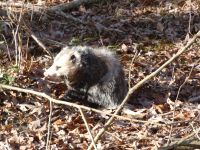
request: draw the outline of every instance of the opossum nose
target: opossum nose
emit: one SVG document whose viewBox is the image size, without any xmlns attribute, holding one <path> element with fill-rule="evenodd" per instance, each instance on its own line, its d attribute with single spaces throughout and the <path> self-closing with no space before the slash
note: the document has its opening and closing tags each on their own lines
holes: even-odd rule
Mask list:
<svg viewBox="0 0 200 150">
<path fill-rule="evenodd" d="M 57 72 L 56 74 L 55 70 L 53 70 L 50 68 L 46 70 L 45 70 L 44 74 L 43 72 L 44 77 L 52 77 L 57 76 Z"/>
<path fill-rule="evenodd" d="M 46 77 L 48 76 L 48 75 L 46 71 L 42 74 Z"/>
<path fill-rule="evenodd" d="M 46 68 L 43 74 L 45 78 L 46 77 L 50 76 L 48 69 L 46 71 Z"/>
</svg>

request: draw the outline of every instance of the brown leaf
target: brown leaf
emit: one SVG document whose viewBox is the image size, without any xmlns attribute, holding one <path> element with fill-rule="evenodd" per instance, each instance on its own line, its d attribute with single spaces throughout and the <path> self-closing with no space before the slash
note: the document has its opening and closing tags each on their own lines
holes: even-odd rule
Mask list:
<svg viewBox="0 0 200 150">
<path fill-rule="evenodd" d="M 162 113 L 160 114 L 170 111 L 170 107 L 169 104 L 165 103 L 166 104 L 154 105 L 154 106 L 157 112 Z"/>
</svg>

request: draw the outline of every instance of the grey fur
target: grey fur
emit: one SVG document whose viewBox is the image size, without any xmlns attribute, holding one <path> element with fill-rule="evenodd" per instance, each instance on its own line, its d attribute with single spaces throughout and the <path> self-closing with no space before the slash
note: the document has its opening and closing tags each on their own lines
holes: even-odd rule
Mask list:
<svg viewBox="0 0 200 150">
<path fill-rule="evenodd" d="M 65 97 L 72 98 L 78 98 L 82 97 L 82 99 L 86 98 L 90 102 L 94 103 L 107 108 L 115 108 L 124 98 L 127 93 L 127 83 L 125 79 L 123 70 L 121 65 L 114 54 L 107 49 L 103 48 L 99 48 L 95 49 L 88 47 L 77 46 L 75 47 L 66 47 L 55 57 L 53 65 L 43 74 L 46 76 L 53 75 L 60 76 L 64 76 L 66 80 L 67 85 L 69 89 Z M 73 63 L 69 62 L 73 60 Z M 55 66 L 61 64 L 61 66 Z"/>
</svg>

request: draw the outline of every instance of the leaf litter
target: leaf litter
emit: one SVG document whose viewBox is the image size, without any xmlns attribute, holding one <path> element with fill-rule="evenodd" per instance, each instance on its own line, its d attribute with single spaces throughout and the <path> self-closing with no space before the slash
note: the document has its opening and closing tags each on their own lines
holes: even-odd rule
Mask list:
<svg viewBox="0 0 200 150">
<path fill-rule="evenodd" d="M 75 45 L 106 46 L 116 51 L 124 67 L 127 79 L 130 79 L 130 85 L 133 86 L 147 75 L 154 71 L 177 52 L 182 45 L 200 29 L 199 9 L 200 3 L 197 1 L 180 1 L 174 2 L 168 1 L 146 0 L 131 1 L 106 1 L 88 5 L 81 5 L 79 8 L 64 12 L 72 17 L 65 18 L 59 14 L 39 13 L 33 12 L 33 18 L 26 14 L 29 10 L 24 9 L 24 21 L 31 30 L 53 53 L 57 53 L 65 44 Z M 121 114 L 126 117 L 147 121 L 147 123 L 139 123 L 132 121 L 127 121 L 116 119 L 97 143 L 98 149 L 153 149 L 165 145 L 168 141 L 173 142 L 177 141 L 197 130 L 200 126 L 200 111 L 199 97 L 200 91 L 199 46 L 197 41 L 190 49 L 175 61 L 169 65 L 148 83 L 135 92 L 132 96 L 129 102 L 132 107 L 133 115 Z M 0 90 L 0 148 L 5 149 L 44 149 L 46 145 L 47 129 L 49 110 L 50 109 L 48 101 L 32 95 L 13 91 Z M 13 37 L 12 30 L 16 30 L 17 25 L 2 11 L 7 8 L 1 7 L 0 12 L 1 16 L 0 29 L 5 37 L 6 41 L 1 37 L 0 44 L 0 82 L 38 91 L 47 93 L 55 98 L 61 98 L 67 88 L 63 82 L 58 81 L 52 82 L 43 80 L 43 75 L 44 69 L 52 63 L 45 55 L 42 50 L 21 27 L 18 34 L 22 41 L 23 50 L 20 68 L 16 67 L 15 62 L 16 57 L 15 52 L 15 46 L 12 41 Z M 50 144 L 52 149 L 87 149 L 91 141 L 86 129 L 85 125 L 78 111 L 67 106 L 53 104 L 53 108 L 51 124 L 51 135 Z M 88 111 L 84 112 L 93 136 L 102 128 L 108 117 Z M 54 6 L 68 1 L 51 1 L 29 1 L 28 3 L 38 6 Z M 179 89 L 189 74 L 194 64 L 194 67 L 189 78 L 178 94 Z M 13 13 L 21 12 L 19 8 L 12 9 Z M 12 59 L 9 59 L 9 53 Z M 128 75 L 130 70 L 131 76 Z M 22 1 L 14 1 L 19 3 Z"/>
</svg>

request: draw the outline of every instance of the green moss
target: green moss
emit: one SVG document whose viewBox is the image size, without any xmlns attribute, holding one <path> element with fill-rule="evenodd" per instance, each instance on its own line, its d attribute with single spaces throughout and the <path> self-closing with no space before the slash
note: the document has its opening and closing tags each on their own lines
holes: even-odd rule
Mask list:
<svg viewBox="0 0 200 150">
<path fill-rule="evenodd" d="M 112 51 L 115 51 L 120 48 L 120 44 L 116 45 L 109 45 L 106 47 Z"/>
<path fill-rule="evenodd" d="M 5 84 L 12 85 L 14 83 L 16 74 L 18 73 L 19 69 L 19 67 L 15 65 L 12 66 L 5 71 L 0 70 L 0 83 Z"/>
<path fill-rule="evenodd" d="M 73 37 L 69 43 L 69 45 L 73 46 L 80 45 L 81 41 L 80 38 L 77 37 Z"/>
</svg>

